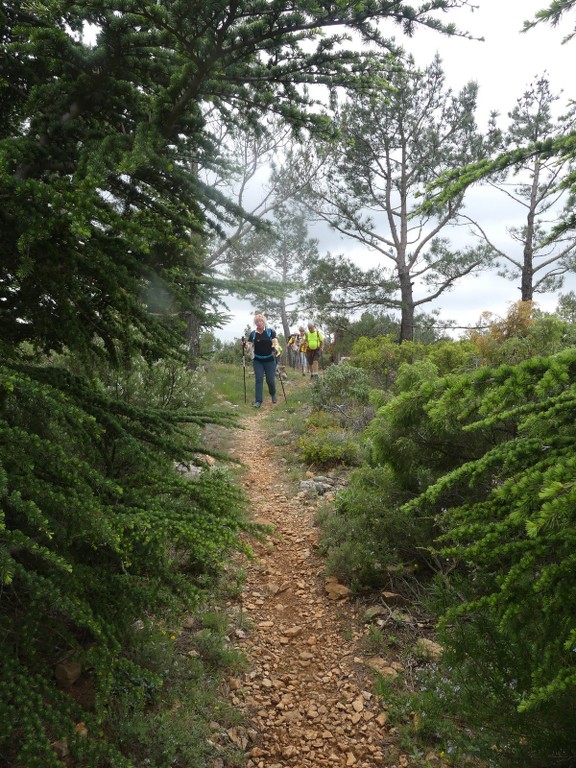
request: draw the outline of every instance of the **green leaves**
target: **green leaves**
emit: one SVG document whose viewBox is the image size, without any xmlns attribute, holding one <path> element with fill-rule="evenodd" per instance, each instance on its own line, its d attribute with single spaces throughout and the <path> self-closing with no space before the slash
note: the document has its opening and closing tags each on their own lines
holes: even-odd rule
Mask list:
<svg viewBox="0 0 576 768">
<path fill-rule="evenodd" d="M 427 709 L 430 698 L 441 711 L 444 724 L 433 729 L 431 737 L 460 742 L 464 756 L 473 754 L 492 762 L 496 751 L 499 766 L 546 765 L 553 761 L 570 760 L 576 747 L 573 724 L 576 570 L 576 431 L 576 352 L 572 346 L 552 356 L 531 358 L 516 365 L 478 368 L 469 344 L 457 349 L 453 355 L 437 354 L 413 346 L 413 363 L 394 358 L 386 339 L 375 343 L 367 339 L 357 342 L 355 362 L 382 368 L 387 364 L 400 368 L 394 384 L 402 391 L 382 404 L 367 431 L 374 465 L 355 474 L 350 489 L 340 496 L 332 517 L 326 522 L 330 561 L 358 584 L 361 574 L 350 567 L 363 557 L 362 573 L 368 585 L 395 578 L 384 569 L 391 556 L 419 564 L 418 584 L 439 614 L 439 637 L 445 650 L 441 664 L 429 673 L 410 705 L 410 710 Z M 450 362 L 474 370 L 440 376 L 431 361 Z M 336 525 L 346 532 L 336 535 Z"/>
<path fill-rule="evenodd" d="M 552 722 L 562 721 L 567 703 L 574 694 L 573 650 L 575 589 L 573 576 L 576 563 L 576 490 L 574 482 L 576 467 L 576 440 L 573 417 L 576 406 L 575 351 L 570 348 L 553 357 L 533 359 L 515 366 L 481 370 L 462 377 L 450 377 L 417 393 L 425 416 L 415 423 L 409 434 L 437 433 L 441 423 L 452 423 L 455 441 L 468 434 L 468 460 L 453 454 L 451 467 L 404 509 L 415 514 L 433 514 L 438 528 L 434 548 L 459 574 L 448 577 L 446 595 L 454 600 L 444 617 L 444 640 L 460 659 L 461 668 L 454 676 L 468 675 L 468 685 L 479 694 L 481 682 L 476 673 L 470 673 L 470 631 L 451 631 L 449 627 L 470 624 L 486 651 L 482 652 L 475 646 L 473 664 L 481 668 L 499 663 L 494 652 L 506 666 L 499 667 L 501 716 L 486 706 L 486 717 L 494 718 L 495 727 L 517 729 L 520 741 L 504 746 L 511 755 L 546 754 L 556 750 L 569 753 L 574 745 L 570 730 L 558 728 L 553 745 L 545 735 Z M 482 708 L 475 711 L 473 727 L 487 727 Z M 510 710 L 505 686 L 513 687 L 516 711 Z"/>
<path fill-rule="evenodd" d="M 94 670 L 97 703 L 93 722 L 103 717 L 114 685 L 135 639 L 127 629 L 143 616 L 172 607 L 195 607 L 209 579 L 218 573 L 243 528 L 243 497 L 222 470 L 207 470 L 194 482 L 177 475 L 174 462 L 191 459 L 200 448 L 197 431 L 189 427 L 216 420 L 230 424 L 230 419 L 198 410 L 140 407 L 127 401 L 135 396 L 126 387 L 124 400 L 111 397 L 95 378 L 92 384 L 57 367 L 23 365 L 0 368 L 0 485 L 0 582 L 3 588 L 0 615 L 0 652 L 4 661 L 0 678 L 0 689 L 10 707 L 2 712 L 5 725 L 0 736 L 0 750 L 28 768 L 52 763 L 44 754 L 53 740 L 53 724 L 57 721 L 57 733 L 72 732 L 75 724 L 89 716 L 53 687 L 53 658 L 73 652 Z M 83 749 L 94 756 L 104 748 L 93 725 Z M 113 765 L 129 765 L 116 753 Z M 150 386 L 146 394 L 149 403 L 154 393 Z M 33 697 L 37 690 L 43 690 L 42 698 Z"/>
</svg>

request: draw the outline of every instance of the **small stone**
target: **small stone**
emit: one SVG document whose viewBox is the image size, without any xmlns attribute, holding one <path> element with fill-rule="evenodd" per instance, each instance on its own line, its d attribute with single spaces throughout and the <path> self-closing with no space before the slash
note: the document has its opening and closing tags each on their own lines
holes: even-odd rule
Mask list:
<svg viewBox="0 0 576 768">
<path fill-rule="evenodd" d="M 438 643 L 427 638 L 422 637 L 417 640 L 414 647 L 414 653 L 417 659 L 424 661 L 438 661 L 442 655 L 443 651 L 443 647 Z"/>
<path fill-rule="evenodd" d="M 350 595 L 351 591 L 348 587 L 335 581 L 330 580 L 325 583 L 325 589 L 327 593 L 329 598 L 334 600 L 346 598 Z"/>
<path fill-rule="evenodd" d="M 388 591 L 382 591 L 381 593 L 382 597 L 387 604 L 397 604 L 403 601 L 402 596 L 396 593 Z"/>
<path fill-rule="evenodd" d="M 365 661 L 366 665 L 383 676 L 386 677 L 398 677 L 398 671 L 392 665 L 388 664 L 385 660 L 378 657 L 374 657 Z"/>
<path fill-rule="evenodd" d="M 387 607 L 378 605 L 368 607 L 364 614 L 364 622 L 369 623 L 373 621 L 377 618 L 381 616 L 389 616 L 389 610 Z"/>
<path fill-rule="evenodd" d="M 298 626 L 294 626 L 283 631 L 284 636 L 293 637 L 291 638 L 298 636 L 302 631 L 302 627 Z"/>
<path fill-rule="evenodd" d="M 78 679 L 81 676 L 82 670 L 80 663 L 74 660 L 66 660 L 57 664 L 54 669 L 54 675 L 60 687 L 65 688 L 71 687 Z"/>
</svg>

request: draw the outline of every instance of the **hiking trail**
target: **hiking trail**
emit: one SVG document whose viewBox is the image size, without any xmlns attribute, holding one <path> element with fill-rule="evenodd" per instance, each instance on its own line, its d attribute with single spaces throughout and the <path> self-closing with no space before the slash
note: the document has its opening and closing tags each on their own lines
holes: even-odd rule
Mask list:
<svg viewBox="0 0 576 768">
<path fill-rule="evenodd" d="M 228 699 L 244 716 L 243 725 L 229 730 L 227 735 L 246 756 L 246 768 L 320 768 L 324 766 L 366 768 L 404 768 L 410 765 L 408 757 L 395 746 L 394 729 L 389 727 L 385 706 L 374 690 L 374 663 L 379 661 L 381 673 L 394 675 L 399 663 L 382 659 L 374 659 L 362 653 L 361 639 L 368 630 L 362 618 L 366 606 L 359 607 L 346 596 L 346 588 L 325 577 L 323 561 L 316 551 L 317 533 L 313 518 L 318 502 L 293 493 L 288 476 L 283 474 L 280 448 L 271 443 L 262 419 L 268 407 L 241 420 L 245 429 L 236 431 L 230 453 L 244 464 L 243 483 L 249 498 L 254 522 L 272 525 L 274 531 L 261 542 L 252 542 L 255 558 L 242 565 L 246 575 L 241 598 L 232 607 L 238 617 L 235 644 L 247 655 L 248 670 L 226 681 Z M 215 768 L 226 766 L 221 760 L 215 762 Z"/>
</svg>

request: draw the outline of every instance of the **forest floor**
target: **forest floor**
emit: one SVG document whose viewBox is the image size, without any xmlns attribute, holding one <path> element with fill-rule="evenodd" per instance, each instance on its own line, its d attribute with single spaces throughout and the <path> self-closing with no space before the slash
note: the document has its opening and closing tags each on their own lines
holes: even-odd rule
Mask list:
<svg viewBox="0 0 576 768">
<path fill-rule="evenodd" d="M 250 542 L 255 556 L 242 564 L 244 575 L 242 594 L 228 610 L 236 616 L 235 643 L 247 657 L 247 671 L 227 680 L 225 695 L 243 713 L 243 725 L 229 729 L 228 736 L 245 757 L 246 768 L 320 768 L 324 766 L 366 768 L 401 768 L 442 763 L 434 754 L 427 755 L 424 761 L 415 762 L 401 749 L 398 730 L 391 726 L 383 699 L 373 690 L 377 674 L 394 677 L 403 670 L 399 658 L 370 653 L 369 640 L 370 629 L 364 620 L 367 604 L 352 598 L 345 586 L 326 576 L 323 561 L 317 550 L 318 531 L 313 519 L 319 502 L 294 489 L 295 483 L 287 471 L 281 448 L 274 444 L 267 419 L 273 406 L 266 403 L 261 410 L 242 419 L 243 429 L 235 431 L 229 453 L 243 463 L 242 481 L 249 498 L 253 521 L 270 526 L 272 532 L 261 541 Z M 282 429 L 281 404 L 273 415 L 276 427 Z"/>
</svg>

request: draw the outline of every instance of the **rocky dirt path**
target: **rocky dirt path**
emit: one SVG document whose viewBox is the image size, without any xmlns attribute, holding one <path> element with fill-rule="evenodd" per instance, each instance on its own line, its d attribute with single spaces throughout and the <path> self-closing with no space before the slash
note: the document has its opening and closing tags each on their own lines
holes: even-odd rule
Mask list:
<svg viewBox="0 0 576 768">
<path fill-rule="evenodd" d="M 263 419 L 265 412 L 248 416 L 243 423 L 246 429 L 237 432 L 231 453 L 241 458 L 246 468 L 243 481 L 251 502 L 254 520 L 272 525 L 275 531 L 263 542 L 254 543 L 255 559 L 245 565 L 246 575 L 242 598 L 236 610 L 241 616 L 238 643 L 250 662 L 246 672 L 228 682 L 230 701 L 246 715 L 244 725 L 228 734 L 246 756 L 246 768 L 321 768 L 325 766 L 367 768 L 397 768 L 410 765 L 407 757 L 394 746 L 393 730 L 388 730 L 386 709 L 373 690 L 374 674 L 362 656 L 361 639 L 365 630 L 359 611 L 335 583 L 326 582 L 322 560 L 314 550 L 317 534 L 312 520 L 315 508 L 307 499 L 294 495 L 287 478 L 282 477 L 280 450 L 269 441 Z"/>
</svg>

